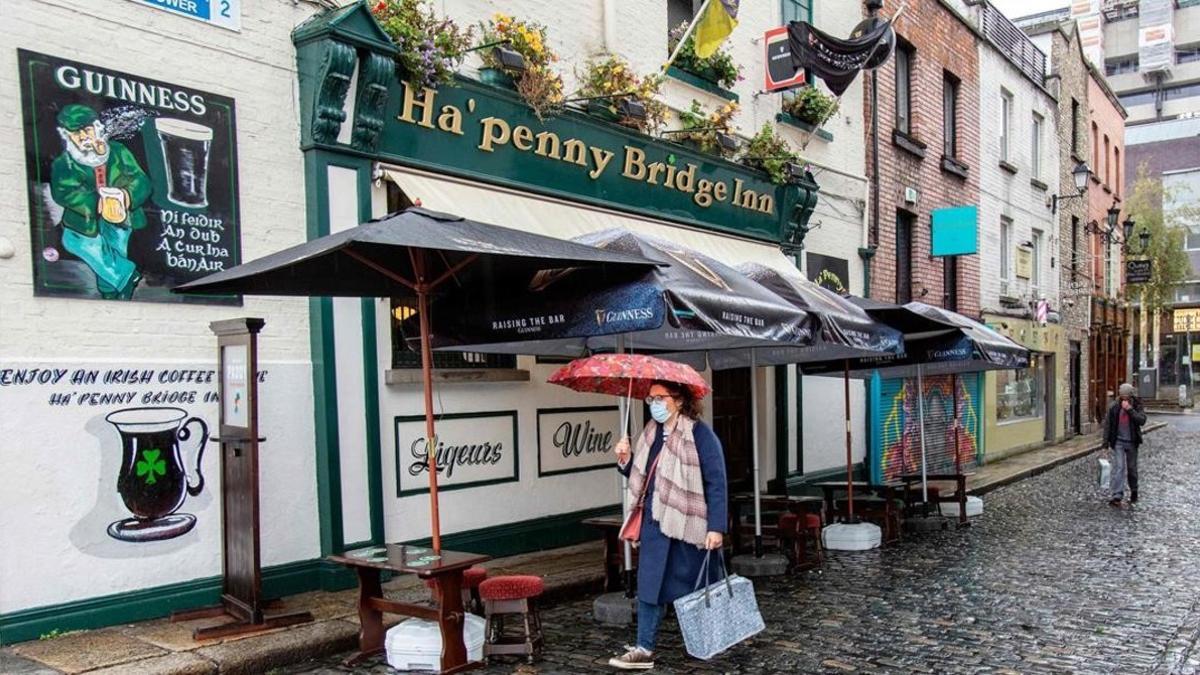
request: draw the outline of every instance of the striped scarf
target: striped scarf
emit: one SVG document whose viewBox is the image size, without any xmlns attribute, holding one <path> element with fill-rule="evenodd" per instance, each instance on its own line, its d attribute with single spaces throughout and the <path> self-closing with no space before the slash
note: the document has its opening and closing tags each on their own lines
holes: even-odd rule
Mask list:
<svg viewBox="0 0 1200 675">
<path fill-rule="evenodd" d="M 707 511 L 700 463 L 693 435 L 694 421 L 680 414 L 674 430 L 664 442 L 655 472 L 655 489 L 650 512 L 666 536 L 700 547 L 704 546 L 707 533 Z M 646 474 L 650 448 L 655 439 L 657 424 L 652 421 L 647 424 L 638 440 L 629 479 L 629 489 L 635 503 L 640 500 L 646 487 Z"/>
</svg>

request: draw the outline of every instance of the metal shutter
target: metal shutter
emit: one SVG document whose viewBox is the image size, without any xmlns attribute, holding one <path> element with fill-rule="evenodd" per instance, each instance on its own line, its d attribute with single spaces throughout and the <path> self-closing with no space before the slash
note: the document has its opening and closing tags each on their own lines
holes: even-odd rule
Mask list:
<svg viewBox="0 0 1200 675">
<path fill-rule="evenodd" d="M 980 374 L 968 374 L 959 376 L 945 375 L 923 377 L 927 472 L 932 473 L 952 473 L 955 469 L 955 445 L 957 441 L 959 467 L 965 471 L 977 466 L 982 455 L 980 439 L 981 426 Z M 914 473 L 920 470 L 921 447 L 917 411 L 916 378 L 877 380 L 873 387 L 874 408 L 872 416 L 871 475 L 873 480 L 892 480 L 904 473 Z M 958 424 L 954 423 L 955 400 L 950 394 L 957 383 Z"/>
</svg>

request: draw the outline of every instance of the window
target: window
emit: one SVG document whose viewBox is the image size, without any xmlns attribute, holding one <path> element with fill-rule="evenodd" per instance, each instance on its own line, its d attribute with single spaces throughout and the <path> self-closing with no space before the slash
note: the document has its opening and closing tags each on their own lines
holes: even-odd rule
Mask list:
<svg viewBox="0 0 1200 675">
<path fill-rule="evenodd" d="M 1114 267 L 1113 246 L 1109 244 L 1104 244 L 1105 287 L 1106 294 L 1110 297 L 1115 295 L 1116 276 Z"/>
<path fill-rule="evenodd" d="M 1139 58 L 1137 54 L 1105 60 L 1105 69 L 1106 75 L 1110 76 L 1128 73 L 1134 73 L 1138 71 L 1139 63 Z"/>
<path fill-rule="evenodd" d="M 1121 187 L 1122 183 L 1121 174 L 1121 153 L 1119 147 L 1114 146 L 1113 151 L 1114 179 L 1114 183 L 1113 188 L 1115 195 L 1119 198 L 1121 194 Z"/>
<path fill-rule="evenodd" d="M 1109 137 L 1105 134 L 1103 147 L 1104 155 L 1104 184 L 1107 186 L 1111 186 L 1111 145 Z"/>
<path fill-rule="evenodd" d="M 1079 147 L 1078 149 L 1079 133 L 1080 107 L 1079 101 L 1073 98 L 1071 102 L 1072 111 L 1071 114 L 1071 151 L 1074 156 L 1079 156 Z"/>
<path fill-rule="evenodd" d="M 1192 282 L 1179 285 L 1174 290 L 1174 302 L 1195 302 L 1200 301 L 1200 283 Z"/>
<path fill-rule="evenodd" d="M 793 21 L 812 21 L 812 0 L 782 0 L 781 7 L 781 16 L 784 24 Z"/>
<path fill-rule="evenodd" d="M 944 72 L 943 93 L 944 139 L 943 155 L 952 158 L 957 157 L 957 110 L 959 81 L 950 72 Z"/>
<path fill-rule="evenodd" d="M 913 253 L 912 249 L 913 215 L 899 210 L 896 220 L 896 302 L 902 304 L 912 301 L 912 263 Z"/>
<path fill-rule="evenodd" d="M 1042 131 L 1044 124 L 1044 118 L 1035 112 L 1032 117 L 1031 142 L 1031 173 L 1034 178 L 1040 178 L 1041 174 L 1041 167 L 1042 159 L 1041 155 L 1042 137 Z"/>
<path fill-rule="evenodd" d="M 1009 146 L 1009 140 L 1011 136 L 1011 121 L 1013 105 L 1013 99 L 1012 94 L 1002 89 L 1001 96 L 1000 156 L 1003 161 L 1010 161 Z"/>
<path fill-rule="evenodd" d="M 1100 168 L 1099 153 L 1100 151 L 1098 127 L 1094 121 L 1091 126 L 1091 136 L 1093 156 L 1091 164 L 1092 176 L 1096 176 Z"/>
<path fill-rule="evenodd" d="M 911 84 L 912 66 L 914 54 L 913 49 L 905 43 L 898 43 L 895 54 L 895 70 L 896 80 L 895 85 L 896 129 L 906 134 L 912 134 L 911 103 Z"/>
<path fill-rule="evenodd" d="M 666 30 L 669 37 L 670 32 L 683 23 L 690 23 L 702 4 L 702 0 L 668 0 L 667 5 L 668 25 Z M 668 37 L 668 54 L 671 47 Z"/>
<path fill-rule="evenodd" d="M 1200 61 L 1200 44 L 1191 44 L 1176 47 L 1176 63 L 1181 64 L 1198 61 Z"/>
<path fill-rule="evenodd" d="M 1032 244 L 1031 277 L 1030 279 L 1031 287 L 1036 291 L 1040 289 L 1042 279 L 1041 270 L 1043 242 L 1043 232 L 1034 228 L 1032 232 L 1031 242 Z"/>
<path fill-rule="evenodd" d="M 1040 366 L 1041 356 L 1032 355 L 1029 369 L 996 371 L 997 420 L 1001 422 L 1040 418 L 1043 414 L 1042 371 Z"/>
<path fill-rule="evenodd" d="M 1200 234 L 1193 233 L 1189 230 L 1185 230 L 1186 238 L 1186 250 L 1200 250 Z"/>
<path fill-rule="evenodd" d="M 958 311 L 958 260 L 957 256 L 947 256 L 943 258 L 943 286 L 944 292 L 943 307 L 951 311 Z"/>
<path fill-rule="evenodd" d="M 1011 253 L 1012 222 L 1010 219 L 1001 217 L 1000 240 L 1000 279 L 1001 295 L 1008 295 L 1012 276 L 1012 251 Z"/>
<path fill-rule="evenodd" d="M 1071 240 L 1070 263 L 1071 282 L 1073 286 L 1077 280 L 1079 256 L 1079 219 L 1075 216 L 1071 216 Z"/>
</svg>

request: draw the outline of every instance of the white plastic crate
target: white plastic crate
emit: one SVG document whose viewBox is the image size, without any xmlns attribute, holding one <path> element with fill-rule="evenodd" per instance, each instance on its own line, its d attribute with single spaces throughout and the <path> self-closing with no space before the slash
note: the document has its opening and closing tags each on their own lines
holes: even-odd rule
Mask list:
<svg viewBox="0 0 1200 675">
<path fill-rule="evenodd" d="M 442 641 L 439 627 L 436 622 L 415 618 L 410 618 L 393 627 L 387 631 L 385 641 L 387 664 L 398 671 L 439 671 L 442 649 Z M 467 649 L 469 661 L 483 661 L 483 652 L 485 619 L 473 614 L 466 614 L 464 624 L 464 641 Z"/>
<path fill-rule="evenodd" d="M 876 548 L 881 545 L 882 537 L 882 532 L 879 527 L 871 523 L 862 522 L 855 524 L 836 523 L 826 526 L 822 532 L 822 541 L 824 548 L 829 550 L 858 551 Z"/>
<path fill-rule="evenodd" d="M 982 515 L 983 511 L 983 501 L 980 497 L 974 496 L 968 496 L 966 500 L 966 513 L 967 517 L 973 517 Z M 960 505 L 956 502 L 943 502 L 939 504 L 939 508 L 941 515 L 948 517 L 958 518 L 960 514 Z"/>
</svg>

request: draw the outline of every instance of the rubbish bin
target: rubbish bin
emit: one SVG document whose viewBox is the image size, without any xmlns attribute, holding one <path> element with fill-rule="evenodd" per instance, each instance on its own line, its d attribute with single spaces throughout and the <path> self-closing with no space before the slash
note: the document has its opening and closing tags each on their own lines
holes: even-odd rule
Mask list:
<svg viewBox="0 0 1200 675">
<path fill-rule="evenodd" d="M 1138 393 L 1140 398 L 1147 399 L 1157 399 L 1158 379 L 1157 368 L 1145 368 L 1138 371 Z"/>
</svg>

